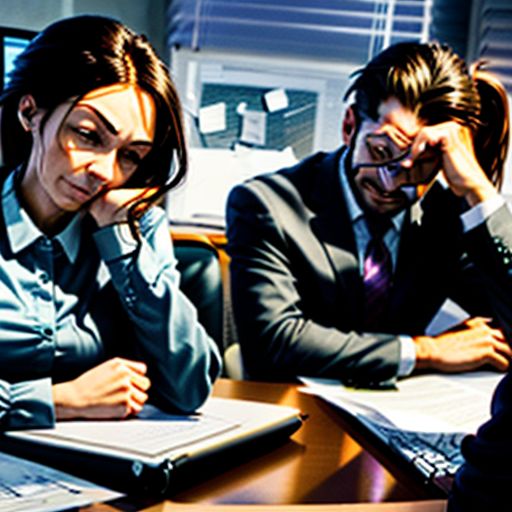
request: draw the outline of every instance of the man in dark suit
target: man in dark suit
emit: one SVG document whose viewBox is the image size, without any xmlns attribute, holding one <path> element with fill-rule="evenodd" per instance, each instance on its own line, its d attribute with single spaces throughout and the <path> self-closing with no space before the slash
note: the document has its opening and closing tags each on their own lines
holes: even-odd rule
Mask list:
<svg viewBox="0 0 512 512">
<path fill-rule="evenodd" d="M 333 377 L 356 385 L 379 386 L 421 369 L 452 372 L 470 370 L 487 364 L 504 371 L 508 367 L 512 353 L 506 339 L 510 316 L 512 258 L 505 257 L 512 245 L 512 216 L 495 186 L 501 177 L 506 133 L 490 129 L 503 126 L 498 116 L 484 127 L 485 115 L 506 116 L 500 107 L 490 112 L 485 105 L 493 89 L 483 77 L 475 81 L 467 72 L 464 62 L 448 48 L 436 44 L 401 43 L 385 50 L 360 71 L 348 94 L 356 97 L 345 113 L 342 130 L 344 146 L 331 154 L 318 153 L 291 168 L 252 179 L 233 190 L 229 196 L 227 214 L 233 309 L 245 367 L 250 377 L 285 381 L 300 375 Z M 454 330 L 435 336 L 425 336 L 425 328 L 448 298 L 470 313 L 470 318 Z"/>
</svg>

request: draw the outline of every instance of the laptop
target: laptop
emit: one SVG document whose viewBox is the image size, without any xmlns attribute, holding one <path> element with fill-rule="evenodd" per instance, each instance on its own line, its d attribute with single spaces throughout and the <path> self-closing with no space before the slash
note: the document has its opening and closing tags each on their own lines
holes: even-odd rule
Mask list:
<svg viewBox="0 0 512 512">
<path fill-rule="evenodd" d="M 148 404 L 136 418 L 112 421 L 58 421 L 55 428 L 6 432 L 0 436 L 0 449 L 5 452 L 39 462 L 122 492 L 133 494 L 165 496 L 210 475 L 283 442 L 301 426 L 303 419 L 300 410 L 286 406 L 242 400 L 210 397 L 196 415 L 170 415 Z"/>
</svg>

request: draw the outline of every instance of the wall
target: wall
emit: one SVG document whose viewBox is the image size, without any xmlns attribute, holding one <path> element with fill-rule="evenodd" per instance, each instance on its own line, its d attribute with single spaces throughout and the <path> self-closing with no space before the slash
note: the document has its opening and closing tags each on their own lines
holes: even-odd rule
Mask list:
<svg viewBox="0 0 512 512">
<path fill-rule="evenodd" d="M 38 31 L 58 19 L 79 14 L 100 14 L 110 16 L 118 19 L 136 31 L 144 33 L 152 43 L 161 58 L 165 61 L 169 62 L 169 53 L 166 48 L 165 28 L 167 0 L 0 0 L 0 25 L 9 27 L 26 29 Z"/>
</svg>

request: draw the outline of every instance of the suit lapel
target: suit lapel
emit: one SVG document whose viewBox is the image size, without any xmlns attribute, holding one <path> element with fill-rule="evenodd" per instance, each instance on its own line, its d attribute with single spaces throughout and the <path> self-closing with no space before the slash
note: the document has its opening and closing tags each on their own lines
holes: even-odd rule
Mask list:
<svg viewBox="0 0 512 512">
<path fill-rule="evenodd" d="M 315 186 L 312 192 L 313 203 L 317 214 L 311 219 L 311 228 L 323 247 L 333 268 L 338 289 L 337 297 L 348 297 L 347 304 L 355 317 L 360 318 L 362 309 L 363 291 L 352 224 L 347 209 L 339 178 L 339 167 L 340 151 L 331 154 L 314 170 L 316 178 Z"/>
<path fill-rule="evenodd" d="M 393 318 L 398 315 L 405 316 L 404 305 L 406 306 L 408 301 L 403 300 L 412 294 L 415 283 L 413 277 L 414 271 L 420 263 L 417 259 L 418 255 L 423 254 L 419 225 L 415 222 L 411 222 L 411 213 L 409 209 L 406 213 L 400 236 L 400 242 L 398 251 L 393 283 L 390 299 L 390 317 Z"/>
</svg>

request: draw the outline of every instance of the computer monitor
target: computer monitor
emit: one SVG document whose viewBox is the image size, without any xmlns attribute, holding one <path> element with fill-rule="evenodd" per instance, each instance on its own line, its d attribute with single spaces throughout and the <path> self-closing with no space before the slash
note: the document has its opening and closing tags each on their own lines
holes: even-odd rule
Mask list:
<svg viewBox="0 0 512 512">
<path fill-rule="evenodd" d="M 9 74 L 13 67 L 15 58 L 23 51 L 30 41 L 38 32 L 28 30 L 18 29 L 7 27 L 0 27 L 0 91 L 3 90 L 9 79 Z"/>
<path fill-rule="evenodd" d="M 23 51 L 30 41 L 38 32 L 33 31 L 0 26 L 0 94 L 9 80 L 9 74 L 13 67 L 16 57 Z M 3 140 L 3 135 L 0 141 L 0 166 L 4 164 L 3 157 L 3 150 L 2 145 L 7 142 Z M 0 111 L 0 121 L 1 119 L 1 109 Z"/>
</svg>

